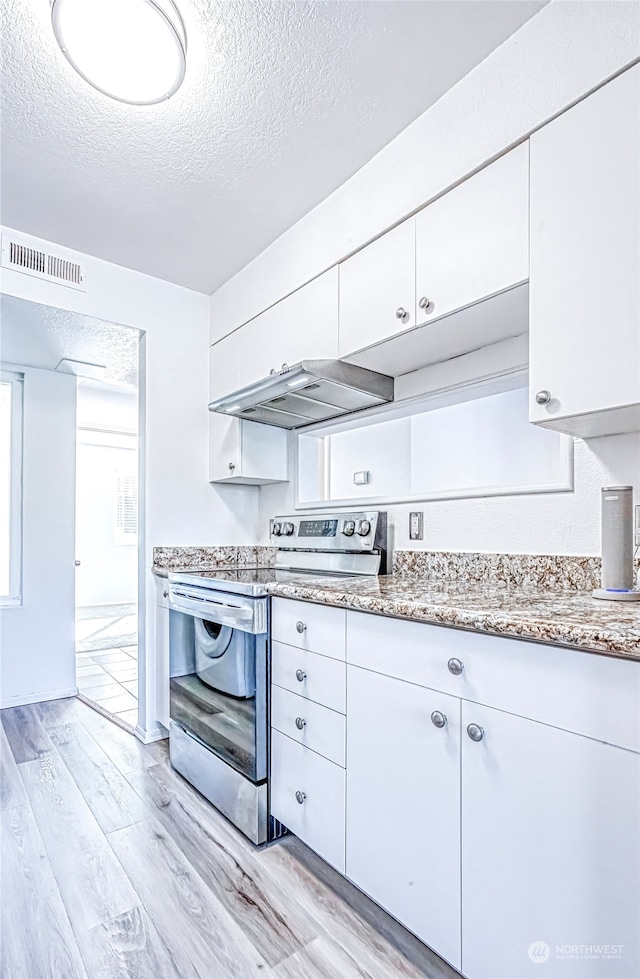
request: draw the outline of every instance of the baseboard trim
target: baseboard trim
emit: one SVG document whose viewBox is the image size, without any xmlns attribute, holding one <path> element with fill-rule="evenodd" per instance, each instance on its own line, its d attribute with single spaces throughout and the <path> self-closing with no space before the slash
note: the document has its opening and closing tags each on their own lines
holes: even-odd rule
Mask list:
<svg viewBox="0 0 640 979">
<path fill-rule="evenodd" d="M 0 709 L 4 709 L 48 701 L 73 697 L 77 696 L 78 692 L 77 686 L 61 690 L 59 689 L 41 692 L 4 699 L 0 701 Z"/>
<path fill-rule="evenodd" d="M 135 736 L 144 744 L 149 744 L 160 740 L 164 740 L 169 737 L 169 733 L 165 727 L 158 722 L 151 728 L 147 730 L 144 729 L 137 724 L 134 730 Z"/>
</svg>

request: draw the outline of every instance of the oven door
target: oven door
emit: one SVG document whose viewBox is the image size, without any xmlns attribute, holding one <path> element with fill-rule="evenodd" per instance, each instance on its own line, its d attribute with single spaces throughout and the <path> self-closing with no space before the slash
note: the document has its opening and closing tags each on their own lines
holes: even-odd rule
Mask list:
<svg viewBox="0 0 640 979">
<path fill-rule="evenodd" d="M 170 646 L 170 719 L 243 776 L 257 784 L 267 778 L 267 599 L 236 596 L 171 582 L 169 592 L 171 615 Z"/>
</svg>

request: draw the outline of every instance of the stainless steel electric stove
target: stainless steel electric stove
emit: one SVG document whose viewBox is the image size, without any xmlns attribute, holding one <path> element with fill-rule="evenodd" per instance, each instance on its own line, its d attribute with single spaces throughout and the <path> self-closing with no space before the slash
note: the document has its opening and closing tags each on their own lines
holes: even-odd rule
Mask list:
<svg viewBox="0 0 640 979">
<path fill-rule="evenodd" d="M 170 755 L 173 766 L 256 844 L 278 836 L 279 827 L 269 820 L 269 767 L 270 605 L 268 586 L 274 582 L 308 581 L 310 577 L 375 575 L 387 572 L 387 514 L 376 510 L 277 517 L 270 523 L 270 543 L 277 548 L 274 567 L 232 568 L 209 571 L 176 572 L 169 574 L 170 636 Z"/>
</svg>

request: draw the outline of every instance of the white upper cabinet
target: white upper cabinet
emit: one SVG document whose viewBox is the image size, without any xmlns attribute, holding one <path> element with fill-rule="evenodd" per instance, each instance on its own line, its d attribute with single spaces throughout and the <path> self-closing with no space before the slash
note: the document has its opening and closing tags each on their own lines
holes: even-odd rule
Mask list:
<svg viewBox="0 0 640 979">
<path fill-rule="evenodd" d="M 238 331 L 232 333 L 210 346 L 209 351 L 209 397 L 210 401 L 216 400 L 237 389 L 238 385 Z"/>
<path fill-rule="evenodd" d="M 340 266 L 340 356 L 356 364 L 396 376 L 527 331 L 529 259 L 529 147 L 524 143 L 448 192 L 408 220 L 360 251 Z M 480 304 L 493 296 L 490 304 Z"/>
<path fill-rule="evenodd" d="M 335 266 L 261 314 L 238 330 L 238 386 L 242 388 L 269 375 L 271 371 L 279 371 L 285 364 L 290 366 L 303 360 L 320 359 L 335 359 L 338 355 L 338 270 Z"/>
<path fill-rule="evenodd" d="M 340 317 L 339 354 L 341 358 L 386 339 L 415 325 L 415 219 L 411 218 L 382 236 L 340 265 Z"/>
<path fill-rule="evenodd" d="M 640 429 L 640 65 L 628 70 L 531 136 L 530 407 L 530 420 L 582 437 L 611 434 Z"/>
<path fill-rule="evenodd" d="M 416 245 L 417 323 L 425 322 L 463 308 L 527 280 L 529 276 L 529 217 L 528 213 L 529 179 L 529 143 L 523 143 L 428 206 L 416 215 Z"/>
</svg>

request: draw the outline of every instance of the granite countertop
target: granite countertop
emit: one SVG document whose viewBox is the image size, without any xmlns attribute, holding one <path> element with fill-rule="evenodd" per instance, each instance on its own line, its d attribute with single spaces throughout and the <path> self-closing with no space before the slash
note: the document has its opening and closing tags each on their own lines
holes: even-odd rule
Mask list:
<svg viewBox="0 0 640 979">
<path fill-rule="evenodd" d="M 590 591 L 554 590 L 547 588 L 517 588 L 500 583 L 456 582 L 406 578 L 390 575 L 377 578 L 311 578 L 300 583 L 274 583 L 267 587 L 271 595 L 434 624 L 460 628 L 502 636 L 556 644 L 640 661 L 640 603 L 610 602 L 593 599 Z"/>
</svg>

